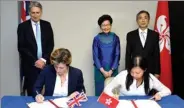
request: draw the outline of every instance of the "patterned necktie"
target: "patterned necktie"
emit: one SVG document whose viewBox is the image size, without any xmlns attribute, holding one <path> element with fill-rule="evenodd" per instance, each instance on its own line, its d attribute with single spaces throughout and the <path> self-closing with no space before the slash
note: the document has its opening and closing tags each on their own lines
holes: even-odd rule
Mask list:
<svg viewBox="0 0 184 108">
<path fill-rule="evenodd" d="M 38 59 L 42 57 L 42 50 L 41 39 L 41 35 L 40 28 L 38 23 L 34 24 L 36 25 L 36 36 L 37 50 L 37 55 Z"/>
</svg>

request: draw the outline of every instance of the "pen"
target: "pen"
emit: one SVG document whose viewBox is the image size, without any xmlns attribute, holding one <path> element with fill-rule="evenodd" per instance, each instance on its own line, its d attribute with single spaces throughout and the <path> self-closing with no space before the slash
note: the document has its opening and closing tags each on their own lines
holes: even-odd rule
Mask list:
<svg viewBox="0 0 184 108">
<path fill-rule="evenodd" d="M 154 100 L 154 97 L 152 97 L 148 99 L 153 100 Z"/>
<path fill-rule="evenodd" d="M 39 94 L 38 91 L 36 91 L 37 95 Z"/>
</svg>

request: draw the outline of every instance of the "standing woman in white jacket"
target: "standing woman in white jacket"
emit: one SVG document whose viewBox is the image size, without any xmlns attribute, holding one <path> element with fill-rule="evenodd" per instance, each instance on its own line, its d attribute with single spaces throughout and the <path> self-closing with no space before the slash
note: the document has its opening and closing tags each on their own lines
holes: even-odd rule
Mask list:
<svg viewBox="0 0 184 108">
<path fill-rule="evenodd" d="M 171 91 L 164 85 L 153 75 L 151 73 L 147 72 L 147 63 L 145 59 L 140 56 L 137 56 L 132 59 L 133 60 L 130 66 L 129 68 L 128 66 L 128 70 L 125 70 L 121 72 L 105 87 L 104 92 L 111 96 L 114 96 L 113 92 L 115 88 L 119 87 L 120 91 L 120 95 L 123 96 L 133 96 L 137 95 L 141 96 L 148 95 L 151 90 L 154 89 L 158 91 L 152 98 L 153 98 L 156 100 L 161 100 L 162 97 L 166 96 L 171 94 Z"/>
</svg>

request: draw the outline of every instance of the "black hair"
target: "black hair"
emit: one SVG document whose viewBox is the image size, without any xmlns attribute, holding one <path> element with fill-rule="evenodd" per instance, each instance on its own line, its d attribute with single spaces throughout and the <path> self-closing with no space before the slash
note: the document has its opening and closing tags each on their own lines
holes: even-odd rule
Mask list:
<svg viewBox="0 0 184 108">
<path fill-rule="evenodd" d="M 100 16 L 98 20 L 98 24 L 101 28 L 101 24 L 105 21 L 108 20 L 110 23 L 111 25 L 113 22 L 113 20 L 111 16 L 107 14 L 102 15 L 101 18 Z"/>
<path fill-rule="evenodd" d="M 131 69 L 135 67 L 139 67 L 143 70 L 144 70 L 143 76 L 144 86 L 145 94 L 147 94 L 148 95 L 150 91 L 149 84 L 149 79 L 150 77 L 148 72 L 147 71 L 147 63 L 146 59 L 140 56 L 135 56 L 132 60 L 131 64 L 128 68 L 128 74 L 126 78 L 126 89 L 129 90 L 130 86 L 133 82 L 133 77 L 131 75 Z"/>
<path fill-rule="evenodd" d="M 150 19 L 150 15 L 148 11 L 142 10 L 141 11 L 137 13 L 136 18 L 137 21 L 139 16 L 139 15 L 143 13 L 147 14 L 148 18 L 149 19 Z"/>
</svg>

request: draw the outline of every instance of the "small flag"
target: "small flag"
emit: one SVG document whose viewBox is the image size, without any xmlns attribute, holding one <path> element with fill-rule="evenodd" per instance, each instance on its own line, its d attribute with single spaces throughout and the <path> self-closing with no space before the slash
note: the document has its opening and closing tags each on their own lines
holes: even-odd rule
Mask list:
<svg viewBox="0 0 184 108">
<path fill-rule="evenodd" d="M 100 96 L 97 101 L 103 104 L 109 108 L 116 108 L 119 102 L 119 100 L 115 99 L 115 98 L 110 96 L 103 92 L 102 93 Z"/>
<path fill-rule="evenodd" d="M 70 99 L 67 103 L 68 106 L 73 108 L 76 104 L 76 106 L 81 106 L 80 102 L 86 102 L 88 99 L 85 93 L 83 92 L 82 92 L 78 94 L 74 97 Z"/>
</svg>

